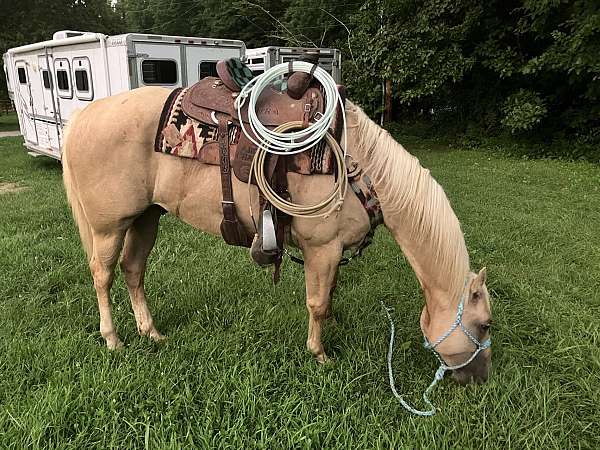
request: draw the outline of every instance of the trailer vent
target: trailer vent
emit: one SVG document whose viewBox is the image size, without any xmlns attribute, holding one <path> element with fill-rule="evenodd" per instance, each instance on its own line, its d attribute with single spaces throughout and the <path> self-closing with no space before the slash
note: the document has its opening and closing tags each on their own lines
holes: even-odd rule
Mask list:
<svg viewBox="0 0 600 450">
<path fill-rule="evenodd" d="M 78 31 L 70 30 L 60 30 L 62 31 L 58 31 L 53 34 L 53 39 L 55 40 L 81 36 L 86 35 L 92 35 L 95 33 L 89 32 Z"/>
</svg>

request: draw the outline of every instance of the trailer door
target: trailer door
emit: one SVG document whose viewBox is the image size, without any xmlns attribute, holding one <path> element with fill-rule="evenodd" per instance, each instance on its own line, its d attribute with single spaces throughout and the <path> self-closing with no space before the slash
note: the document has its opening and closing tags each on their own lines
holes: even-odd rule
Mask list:
<svg viewBox="0 0 600 450">
<path fill-rule="evenodd" d="M 39 92 L 41 92 L 40 99 L 37 103 L 37 108 L 34 101 L 34 109 L 36 112 L 36 126 L 38 133 L 39 145 L 50 150 L 53 148 L 58 148 L 58 131 L 57 127 L 58 121 L 58 115 L 55 108 L 57 101 L 54 97 L 54 81 L 52 71 L 53 63 L 51 54 L 45 55 L 38 55 L 39 79 Z"/>
<path fill-rule="evenodd" d="M 38 64 L 40 72 L 40 85 L 42 102 L 41 107 L 43 111 L 41 113 L 45 118 L 54 120 L 53 93 L 54 81 L 52 76 L 52 72 L 49 68 L 53 68 L 52 60 L 52 56 L 48 54 L 48 59 L 46 59 L 46 55 L 38 55 Z"/>
<path fill-rule="evenodd" d="M 21 126 L 21 131 L 25 140 L 33 143 L 38 144 L 38 140 L 34 114 L 33 101 L 31 89 L 30 70 L 29 66 L 25 61 L 21 60 L 15 62 L 15 66 L 17 77 L 15 81 L 15 103 L 17 107 Z"/>
</svg>

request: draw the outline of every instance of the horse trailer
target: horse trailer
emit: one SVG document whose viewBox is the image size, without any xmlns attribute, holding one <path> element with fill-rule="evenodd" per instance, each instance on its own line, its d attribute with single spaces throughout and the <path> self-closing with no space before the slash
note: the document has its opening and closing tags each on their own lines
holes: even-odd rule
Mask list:
<svg viewBox="0 0 600 450">
<path fill-rule="evenodd" d="M 270 46 L 260 48 L 246 49 L 244 61 L 249 67 L 255 75 L 259 75 L 268 69 L 279 64 L 301 59 L 311 54 L 319 53 L 319 66 L 328 72 L 338 84 L 341 84 L 341 53 L 339 49 L 325 48 L 279 47 L 275 46 Z"/>
<path fill-rule="evenodd" d="M 244 58 L 245 44 L 238 40 L 214 39 L 129 33 L 115 36 L 108 36 L 97 33 L 70 31 L 61 31 L 54 34 L 51 40 L 10 49 L 3 56 L 4 66 L 10 99 L 14 102 L 25 146 L 32 152 L 60 159 L 60 147 L 63 128 L 75 110 L 84 108 L 91 101 L 143 86 L 161 86 L 174 88 L 191 85 L 205 76 L 216 76 L 216 64 L 218 60 L 231 57 Z"/>
</svg>

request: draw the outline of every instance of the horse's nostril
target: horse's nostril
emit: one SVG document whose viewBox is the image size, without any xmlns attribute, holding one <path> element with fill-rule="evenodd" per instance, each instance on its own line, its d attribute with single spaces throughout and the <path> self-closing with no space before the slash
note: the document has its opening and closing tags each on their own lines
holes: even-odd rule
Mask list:
<svg viewBox="0 0 600 450">
<path fill-rule="evenodd" d="M 453 371 L 452 376 L 459 384 L 464 385 L 472 383 L 479 384 L 483 384 L 488 380 L 489 374 L 490 364 L 485 363 L 479 365 L 471 366 L 471 365 L 464 368 Z"/>
</svg>

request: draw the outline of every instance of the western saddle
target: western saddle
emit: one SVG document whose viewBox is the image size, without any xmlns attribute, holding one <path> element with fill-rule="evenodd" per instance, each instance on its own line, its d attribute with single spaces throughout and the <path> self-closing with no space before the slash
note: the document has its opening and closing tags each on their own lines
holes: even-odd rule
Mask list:
<svg viewBox="0 0 600 450">
<path fill-rule="evenodd" d="M 256 262 L 262 265 L 274 263 L 278 267 L 282 254 L 285 227 L 292 219 L 279 212 L 273 210 L 277 226 L 277 251 L 264 253 L 259 248 L 262 243 L 260 233 L 254 241 L 238 221 L 234 202 L 231 177 L 232 170 L 240 181 L 249 182 L 251 162 L 258 147 L 241 131 L 240 123 L 244 121 L 245 129 L 250 132 L 246 105 L 238 114 L 235 101 L 241 89 L 252 77 L 251 71 L 236 58 L 217 63 L 218 77 L 207 77 L 190 87 L 182 96 L 181 107 L 184 114 L 207 126 L 217 127 L 217 140 L 206 152 L 213 153 L 214 158 L 204 156 L 203 161 L 219 165 L 221 174 L 223 218 L 221 225 L 222 236 L 228 244 L 252 247 L 252 255 Z M 324 111 L 325 99 L 317 83 L 313 81 L 312 73 L 294 72 L 278 86 L 272 85 L 263 91 L 257 100 L 255 109 L 260 122 L 271 129 L 291 121 L 301 121 L 306 126 Z M 286 172 L 291 171 L 307 174 L 318 173 L 333 173 L 332 154 L 323 142 L 309 151 L 285 157 L 270 155 L 264 171 L 278 195 L 288 197 Z M 342 119 L 338 106 L 338 113 L 331 132 L 339 142 L 342 131 Z M 263 210 L 270 207 L 261 195 L 261 220 Z M 344 88 L 339 86 L 340 93 L 345 96 Z M 294 64 L 290 62 L 290 73 Z"/>
</svg>

